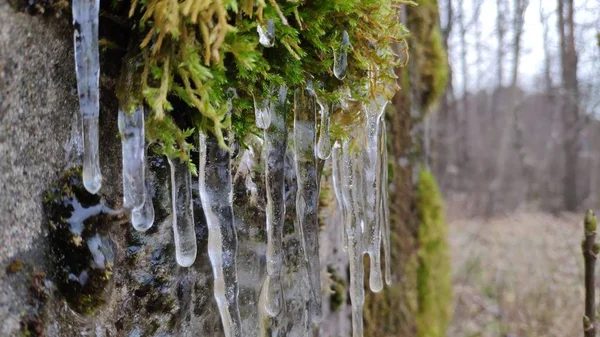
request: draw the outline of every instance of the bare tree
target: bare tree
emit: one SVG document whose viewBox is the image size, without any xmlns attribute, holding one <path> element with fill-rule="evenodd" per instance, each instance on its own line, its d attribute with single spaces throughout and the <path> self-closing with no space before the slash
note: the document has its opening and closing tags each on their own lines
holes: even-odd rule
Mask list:
<svg viewBox="0 0 600 337">
<path fill-rule="evenodd" d="M 574 5 L 573 0 L 558 0 L 558 29 L 560 45 L 561 75 L 562 96 L 561 98 L 563 130 L 563 145 L 565 169 L 563 180 L 563 200 L 565 209 L 572 211 L 576 210 L 578 203 L 577 174 L 580 148 L 579 137 L 583 126 L 580 120 L 580 114 L 578 105 L 579 97 L 579 93 L 577 75 L 578 59 L 575 47 L 574 14 Z"/>
</svg>

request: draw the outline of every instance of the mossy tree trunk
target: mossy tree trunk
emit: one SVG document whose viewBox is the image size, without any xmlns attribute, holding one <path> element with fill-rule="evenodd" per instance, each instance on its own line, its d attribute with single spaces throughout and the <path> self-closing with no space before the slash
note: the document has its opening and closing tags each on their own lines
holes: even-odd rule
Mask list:
<svg viewBox="0 0 600 337">
<path fill-rule="evenodd" d="M 410 57 L 409 65 L 398 72 L 402 89 L 396 95 L 393 101 L 393 107 L 388 110 L 386 115 L 388 128 L 390 158 L 395 158 L 389 163 L 392 188 L 390 195 L 390 213 L 392 237 L 393 285 L 379 294 L 369 294 L 366 299 L 365 324 L 365 336 L 439 337 L 444 335 L 450 316 L 451 299 L 450 264 L 446 239 L 446 226 L 444 218 L 443 202 L 433 176 L 420 168 L 425 164 L 424 149 L 425 143 L 424 120 L 445 88 L 448 74 L 447 59 L 441 37 L 438 4 L 436 0 L 421 0 L 418 7 L 405 7 L 405 24 L 412 34 L 408 41 Z"/>
</svg>

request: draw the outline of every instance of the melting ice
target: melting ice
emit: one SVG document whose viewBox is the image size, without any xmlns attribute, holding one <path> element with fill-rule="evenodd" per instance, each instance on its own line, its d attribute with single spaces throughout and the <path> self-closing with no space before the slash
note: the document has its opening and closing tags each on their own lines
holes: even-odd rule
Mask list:
<svg viewBox="0 0 600 337">
<path fill-rule="evenodd" d="M 237 256 L 237 236 L 234 225 L 233 212 L 233 194 L 230 151 L 220 147 L 216 138 L 201 131 L 199 135 L 199 146 L 200 160 L 198 172 L 200 195 L 209 232 L 208 241 L 208 251 L 212 266 L 214 279 L 214 293 L 220 313 L 222 323 L 226 337 L 239 337 L 243 336 L 241 329 L 241 320 L 238 303 Z"/>
<path fill-rule="evenodd" d="M 145 182 L 145 165 L 146 163 L 145 154 L 144 111 L 143 106 L 135 106 L 131 112 L 125 111 L 120 107 L 118 114 L 118 126 L 121 138 L 122 148 L 122 169 L 123 191 L 123 207 L 136 211 L 142 208 L 146 199 Z"/>
<path fill-rule="evenodd" d="M 99 161 L 99 132 L 98 128 L 99 110 L 99 61 L 98 38 L 99 12 L 99 0 L 74 0 L 72 4 L 74 32 L 75 66 L 76 64 L 77 88 L 81 114 L 83 122 L 84 149 L 83 178 L 85 188 L 91 193 L 95 194 L 100 190 L 102 182 Z"/>
<path fill-rule="evenodd" d="M 294 97 L 294 157 L 298 188 L 296 196 L 296 212 L 297 216 L 296 225 L 301 235 L 304 254 L 306 260 L 310 286 L 310 316 L 312 322 L 317 323 L 322 319 L 322 298 L 320 278 L 319 244 L 318 205 L 319 188 L 317 174 L 316 139 L 316 115 L 318 107 L 317 100 L 314 90 L 306 89 L 307 90 L 296 89 Z"/>
<path fill-rule="evenodd" d="M 172 210 L 175 250 L 177 263 L 184 267 L 188 267 L 192 265 L 195 260 L 197 252 L 197 246 L 194 225 L 191 184 L 191 173 L 186 162 L 184 162 L 177 158 L 169 158 L 169 162 L 171 173 L 172 205 Z"/>
<path fill-rule="evenodd" d="M 342 40 L 340 45 L 337 50 L 334 51 L 334 65 L 333 69 L 335 77 L 341 80 L 346 77 L 347 63 L 347 54 L 350 47 L 350 43 L 348 34 L 346 30 L 344 30 L 342 36 Z"/>
</svg>

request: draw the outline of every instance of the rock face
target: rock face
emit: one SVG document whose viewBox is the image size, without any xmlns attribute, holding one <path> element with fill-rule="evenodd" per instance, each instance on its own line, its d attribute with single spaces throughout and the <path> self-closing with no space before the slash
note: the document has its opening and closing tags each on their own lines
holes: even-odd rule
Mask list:
<svg viewBox="0 0 600 337">
<path fill-rule="evenodd" d="M 27 301 L 34 268 L 39 271 L 45 269 L 45 250 L 46 242 L 42 230 L 43 215 L 41 197 L 43 192 L 49 185 L 66 168 L 67 156 L 65 149 L 76 112 L 77 98 L 73 90 L 74 80 L 72 69 L 72 49 L 68 38 L 70 34 L 68 27 L 60 26 L 53 20 L 47 20 L 15 12 L 6 1 L 2 0 L 0 4 L 0 240 L 0 266 L 5 267 L 11 260 L 36 261 L 35 265 L 26 264 L 22 271 L 11 275 L 0 272 L 0 336 L 16 336 L 20 327 L 21 314 L 30 309 Z"/>
<path fill-rule="evenodd" d="M 65 337 L 86 335 L 97 336 L 223 336 L 219 313 L 213 294 L 213 277 L 207 251 L 207 231 L 200 203 L 195 205 L 198 256 L 192 268 L 181 268 L 175 263 L 170 212 L 169 168 L 165 158 L 149 157 L 150 177 L 155 183 L 152 193 L 156 214 L 155 225 L 146 233 L 136 233 L 123 215 L 111 216 L 101 242 L 111 242 L 115 260 L 107 271 L 111 290 L 103 293 L 102 305 L 95 302 L 93 310 L 86 311 L 80 299 L 65 299 L 54 276 L 56 265 L 53 255 L 56 241 L 43 208 L 45 193 L 71 167 L 80 161 L 81 139 L 73 55 L 72 30 L 66 17 L 34 16 L 15 11 L 6 0 L 0 1 L 0 269 L 0 336 L 20 336 L 24 331 L 33 336 Z M 292 336 L 302 322 L 262 319 L 255 309 L 259 304 L 262 281 L 259 275 L 266 273 L 265 252 L 264 206 L 245 191 L 245 182 L 236 182 L 236 203 L 240 210 L 234 213 L 240 244 L 238 249 L 240 296 L 240 309 L 243 329 L 251 336 L 258 336 L 261 330 L 270 327 L 272 336 Z M 343 303 L 337 312 L 330 311 L 328 266 L 332 264 L 338 281 L 346 278 L 347 258 L 342 246 L 337 217 L 332 205 L 321 205 L 325 212 L 320 221 L 325 224 L 320 247 L 325 322 L 319 330 L 322 336 L 349 336 L 349 306 Z M 100 136 L 102 143 L 100 156 L 103 178 L 102 195 L 107 207 L 118 210 L 121 197 L 121 151 L 117 125 L 117 101 L 114 95 L 114 79 L 102 78 Z M 305 275 L 295 255 L 285 260 L 296 269 L 288 267 L 284 291 L 290 300 L 286 310 L 302 310 L 309 300 L 297 300 L 308 294 L 298 294 L 296 283 L 309 282 L 298 275 Z M 284 230 L 284 245 L 298 246 L 298 238 L 293 229 Z M 80 242 L 75 238 L 74 245 L 91 243 L 91 249 L 100 249 L 93 238 Z M 295 200 L 287 201 L 292 219 Z M 263 184 L 258 182 L 258 194 L 265 193 Z M 86 278 L 79 271 L 77 282 L 85 282 Z M 337 285 L 337 292 L 344 292 L 343 281 Z M 260 175 L 255 181 L 265 181 Z"/>
</svg>

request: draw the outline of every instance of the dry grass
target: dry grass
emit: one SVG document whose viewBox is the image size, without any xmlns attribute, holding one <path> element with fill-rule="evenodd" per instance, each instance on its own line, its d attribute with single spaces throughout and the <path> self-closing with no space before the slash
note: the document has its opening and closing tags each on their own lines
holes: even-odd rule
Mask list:
<svg viewBox="0 0 600 337">
<path fill-rule="evenodd" d="M 525 337 L 553 337 L 582 336 L 583 294 L 583 262 L 580 247 L 583 215 L 566 214 L 557 217 L 540 213 L 531 213 L 499 217 L 489 220 L 456 220 L 449 224 L 450 240 L 453 262 L 454 304 L 454 317 L 448 332 L 448 337 Z"/>
</svg>

